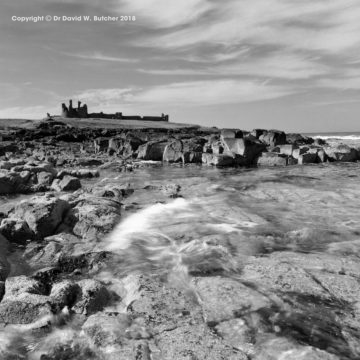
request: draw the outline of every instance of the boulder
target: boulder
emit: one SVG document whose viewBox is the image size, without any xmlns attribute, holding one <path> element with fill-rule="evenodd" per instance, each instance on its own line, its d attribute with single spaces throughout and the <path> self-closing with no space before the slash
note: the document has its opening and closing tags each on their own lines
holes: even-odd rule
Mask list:
<svg viewBox="0 0 360 360">
<path fill-rule="evenodd" d="M 148 142 L 143 145 L 139 146 L 138 151 L 137 159 L 149 160 L 158 161 L 162 161 L 163 159 L 163 155 L 167 142 L 164 141 L 160 142 L 155 141 L 151 141 L 149 142 Z"/>
<path fill-rule="evenodd" d="M 75 191 L 81 188 L 81 184 L 80 180 L 76 177 L 65 175 L 61 180 L 59 179 L 55 179 L 50 187 L 56 191 Z"/>
<path fill-rule="evenodd" d="M 40 319 L 41 317 L 52 314 L 51 306 L 48 301 L 48 297 L 44 295 L 45 291 L 44 287 L 39 281 L 23 276 L 9 277 L 5 283 L 5 294 L 1 303 L 0 304 L 0 321 L 5 323 L 16 324 L 28 324 Z"/>
<path fill-rule="evenodd" d="M 263 129 L 255 129 L 251 131 L 250 134 L 252 136 L 256 138 L 257 139 L 259 139 L 260 136 L 267 132 L 267 130 Z"/>
<path fill-rule="evenodd" d="M 309 151 L 309 147 L 303 146 L 295 149 L 293 149 L 292 156 L 296 159 L 298 159 L 300 155 L 302 155 L 308 152 Z"/>
<path fill-rule="evenodd" d="M 29 191 L 29 189 L 23 182 L 23 180 L 18 173 L 14 172 L 4 171 L 5 172 L 0 172 L 0 195 L 18 193 L 25 193 Z"/>
<path fill-rule="evenodd" d="M 222 129 L 220 134 L 221 138 L 221 139 L 228 138 L 242 138 L 243 136 L 243 132 L 241 130 L 237 129 Z"/>
<path fill-rule="evenodd" d="M 257 160 L 257 165 L 260 166 L 287 166 L 288 164 L 288 159 L 286 155 L 278 154 L 280 153 L 270 152 L 264 152 Z"/>
<path fill-rule="evenodd" d="M 163 157 L 163 161 L 170 162 L 185 162 L 184 153 L 183 154 L 184 148 L 183 143 L 181 140 L 177 140 L 167 145 L 166 146 L 164 150 Z"/>
<path fill-rule="evenodd" d="M 324 150 L 326 154 L 331 161 L 350 162 L 356 161 L 358 158 L 358 153 L 356 149 L 352 148 L 347 145 L 342 144 L 332 147 L 324 147 Z"/>
<path fill-rule="evenodd" d="M 286 134 L 282 131 L 274 130 L 270 130 L 263 133 L 263 134 L 259 136 L 259 140 L 268 146 L 274 147 L 274 146 L 287 144 L 286 143 Z"/>
<path fill-rule="evenodd" d="M 317 152 L 315 153 L 311 153 L 309 152 L 298 156 L 298 164 L 303 165 L 301 164 L 316 163 L 318 162 L 318 157 Z"/>
<path fill-rule="evenodd" d="M 208 153 L 203 153 L 202 156 L 202 163 L 206 165 L 212 165 L 220 167 L 232 166 L 235 164 L 235 160 L 233 156 L 223 154 L 219 155 L 212 154 Z"/>
<path fill-rule="evenodd" d="M 110 232 L 117 223 L 119 222 L 121 213 L 121 203 L 109 198 L 101 198 L 88 196 L 78 202 L 78 204 L 70 211 L 65 220 L 65 223 L 73 226 L 73 231 L 75 235 L 85 238 L 95 238 Z"/>
<path fill-rule="evenodd" d="M 56 230 L 61 223 L 65 215 L 70 208 L 70 206 L 68 202 L 52 196 L 46 195 L 44 196 L 37 196 L 30 199 L 19 202 L 15 207 L 13 217 L 26 221 L 29 227 L 34 233 L 36 238 L 42 238 L 54 234 Z"/>
<path fill-rule="evenodd" d="M 286 136 L 287 143 L 295 145 L 309 145 L 313 143 L 314 143 L 314 139 L 310 137 L 302 135 L 298 133 L 287 133 Z"/>
<path fill-rule="evenodd" d="M 1 233 L 11 242 L 21 244 L 25 244 L 27 240 L 31 240 L 34 239 L 34 232 L 30 228 L 26 221 L 22 219 L 18 219 L 6 218 L 1 221 L 0 229 L 0 233 Z"/>
<path fill-rule="evenodd" d="M 245 165 L 248 164 L 252 164 L 258 155 L 265 150 L 265 145 L 260 142 L 256 140 L 252 140 L 248 138 L 241 138 L 243 139 L 235 138 L 222 138 L 222 144 L 224 148 L 224 154 L 239 155 L 244 158 Z"/>
<path fill-rule="evenodd" d="M 293 155 L 294 150 L 295 150 L 299 147 L 296 145 L 290 144 L 286 144 L 284 145 L 280 145 L 276 147 L 279 153 L 284 155 L 291 156 Z M 275 151 L 274 149 L 273 151 Z"/>
</svg>

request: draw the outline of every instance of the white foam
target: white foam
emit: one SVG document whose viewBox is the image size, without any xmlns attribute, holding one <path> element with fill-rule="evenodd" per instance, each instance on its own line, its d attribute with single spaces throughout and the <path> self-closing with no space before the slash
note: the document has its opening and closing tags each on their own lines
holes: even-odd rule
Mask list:
<svg viewBox="0 0 360 360">
<path fill-rule="evenodd" d="M 181 197 L 171 202 L 166 204 L 161 204 L 159 203 L 148 207 L 130 216 L 120 223 L 115 228 L 105 241 L 107 242 L 107 250 L 112 251 L 126 249 L 131 243 L 132 237 L 142 233 L 151 232 L 160 227 L 162 223 L 166 223 L 166 219 L 171 219 L 180 212 L 189 209 L 191 203 Z"/>
</svg>

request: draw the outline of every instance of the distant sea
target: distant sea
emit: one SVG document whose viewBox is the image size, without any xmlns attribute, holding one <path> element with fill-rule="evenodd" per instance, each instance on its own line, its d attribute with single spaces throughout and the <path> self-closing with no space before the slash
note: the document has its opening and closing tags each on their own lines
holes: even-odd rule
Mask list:
<svg viewBox="0 0 360 360">
<path fill-rule="evenodd" d="M 318 132 L 314 133 L 304 133 L 303 135 L 309 136 L 313 138 L 321 138 L 325 140 L 329 143 L 331 144 L 338 143 L 346 144 L 350 146 L 360 146 L 360 132 L 326 132 L 322 133 Z"/>
</svg>

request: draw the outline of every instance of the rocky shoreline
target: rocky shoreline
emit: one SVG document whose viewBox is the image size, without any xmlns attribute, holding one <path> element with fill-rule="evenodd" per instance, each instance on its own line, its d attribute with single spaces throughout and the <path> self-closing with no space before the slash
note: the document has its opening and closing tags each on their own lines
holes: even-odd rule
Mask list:
<svg viewBox="0 0 360 360">
<path fill-rule="evenodd" d="M 360 333 L 359 297 L 360 262 L 357 257 L 348 259 L 338 253 L 318 255 L 292 252 L 274 252 L 268 256 L 251 256 L 245 260 L 237 253 L 222 252 L 228 245 L 210 239 L 201 255 L 211 254 L 211 262 L 199 262 L 189 271 L 191 287 L 182 287 L 179 279 L 168 279 L 151 264 L 143 271 L 138 271 L 134 262 L 140 251 L 136 246 L 116 252 L 109 251 L 100 244 L 120 221 L 125 211 L 123 203 L 135 193 L 132 184 L 104 185 L 100 178 L 103 172 L 131 173 L 145 167 L 173 163 L 188 166 L 242 167 L 317 164 L 327 162 L 354 162 L 360 159 L 360 150 L 343 145 L 333 147 L 320 140 L 273 130 L 242 131 L 193 128 L 128 130 L 124 129 L 83 129 L 71 127 L 60 121 L 41 122 L 35 129 L 18 129 L 2 133 L 0 145 L 0 217 L 0 330 L 7 335 L 0 345 L 0 357 L 5 360 L 36 359 L 47 360 L 84 359 L 244 359 L 269 360 L 281 358 L 292 359 L 356 359 L 360 354 L 357 340 Z M 147 187 L 156 196 L 161 193 L 166 202 L 181 197 L 180 187 L 175 184 Z M 119 264 L 132 264 L 134 271 L 127 271 L 109 279 L 104 274 L 117 272 Z M 308 322 L 313 322 L 312 332 L 308 332 Z M 83 186 L 85 181 L 91 181 L 91 186 Z M 311 298 L 312 309 L 307 309 Z M 301 238 L 305 234 L 292 234 Z M 224 262 L 215 263 L 219 257 Z M 340 350 L 345 356 L 338 357 Z"/>
</svg>

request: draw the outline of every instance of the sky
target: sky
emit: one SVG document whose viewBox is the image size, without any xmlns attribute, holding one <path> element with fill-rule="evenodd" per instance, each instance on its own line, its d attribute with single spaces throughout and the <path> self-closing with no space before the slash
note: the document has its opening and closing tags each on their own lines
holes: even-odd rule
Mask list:
<svg viewBox="0 0 360 360">
<path fill-rule="evenodd" d="M 89 111 L 122 112 L 126 114 L 155 115 L 170 114 L 170 121 L 221 127 L 231 127 L 244 129 L 269 128 L 303 132 L 360 131 L 360 0 L 101 0 L 2 0 L 0 6 L 0 118 L 43 118 L 47 112 L 59 115 L 62 103 L 71 99 L 87 103 Z M 22 17 L 42 16 L 51 15 L 52 21 L 17 21 Z M 95 21 L 95 17 L 119 17 L 119 21 Z M 130 16 L 132 21 L 121 21 L 120 16 Z M 81 21 L 69 20 L 73 16 L 81 17 Z M 91 21 L 85 21 L 84 16 L 90 16 Z M 54 21 L 56 15 L 62 20 Z"/>
</svg>

